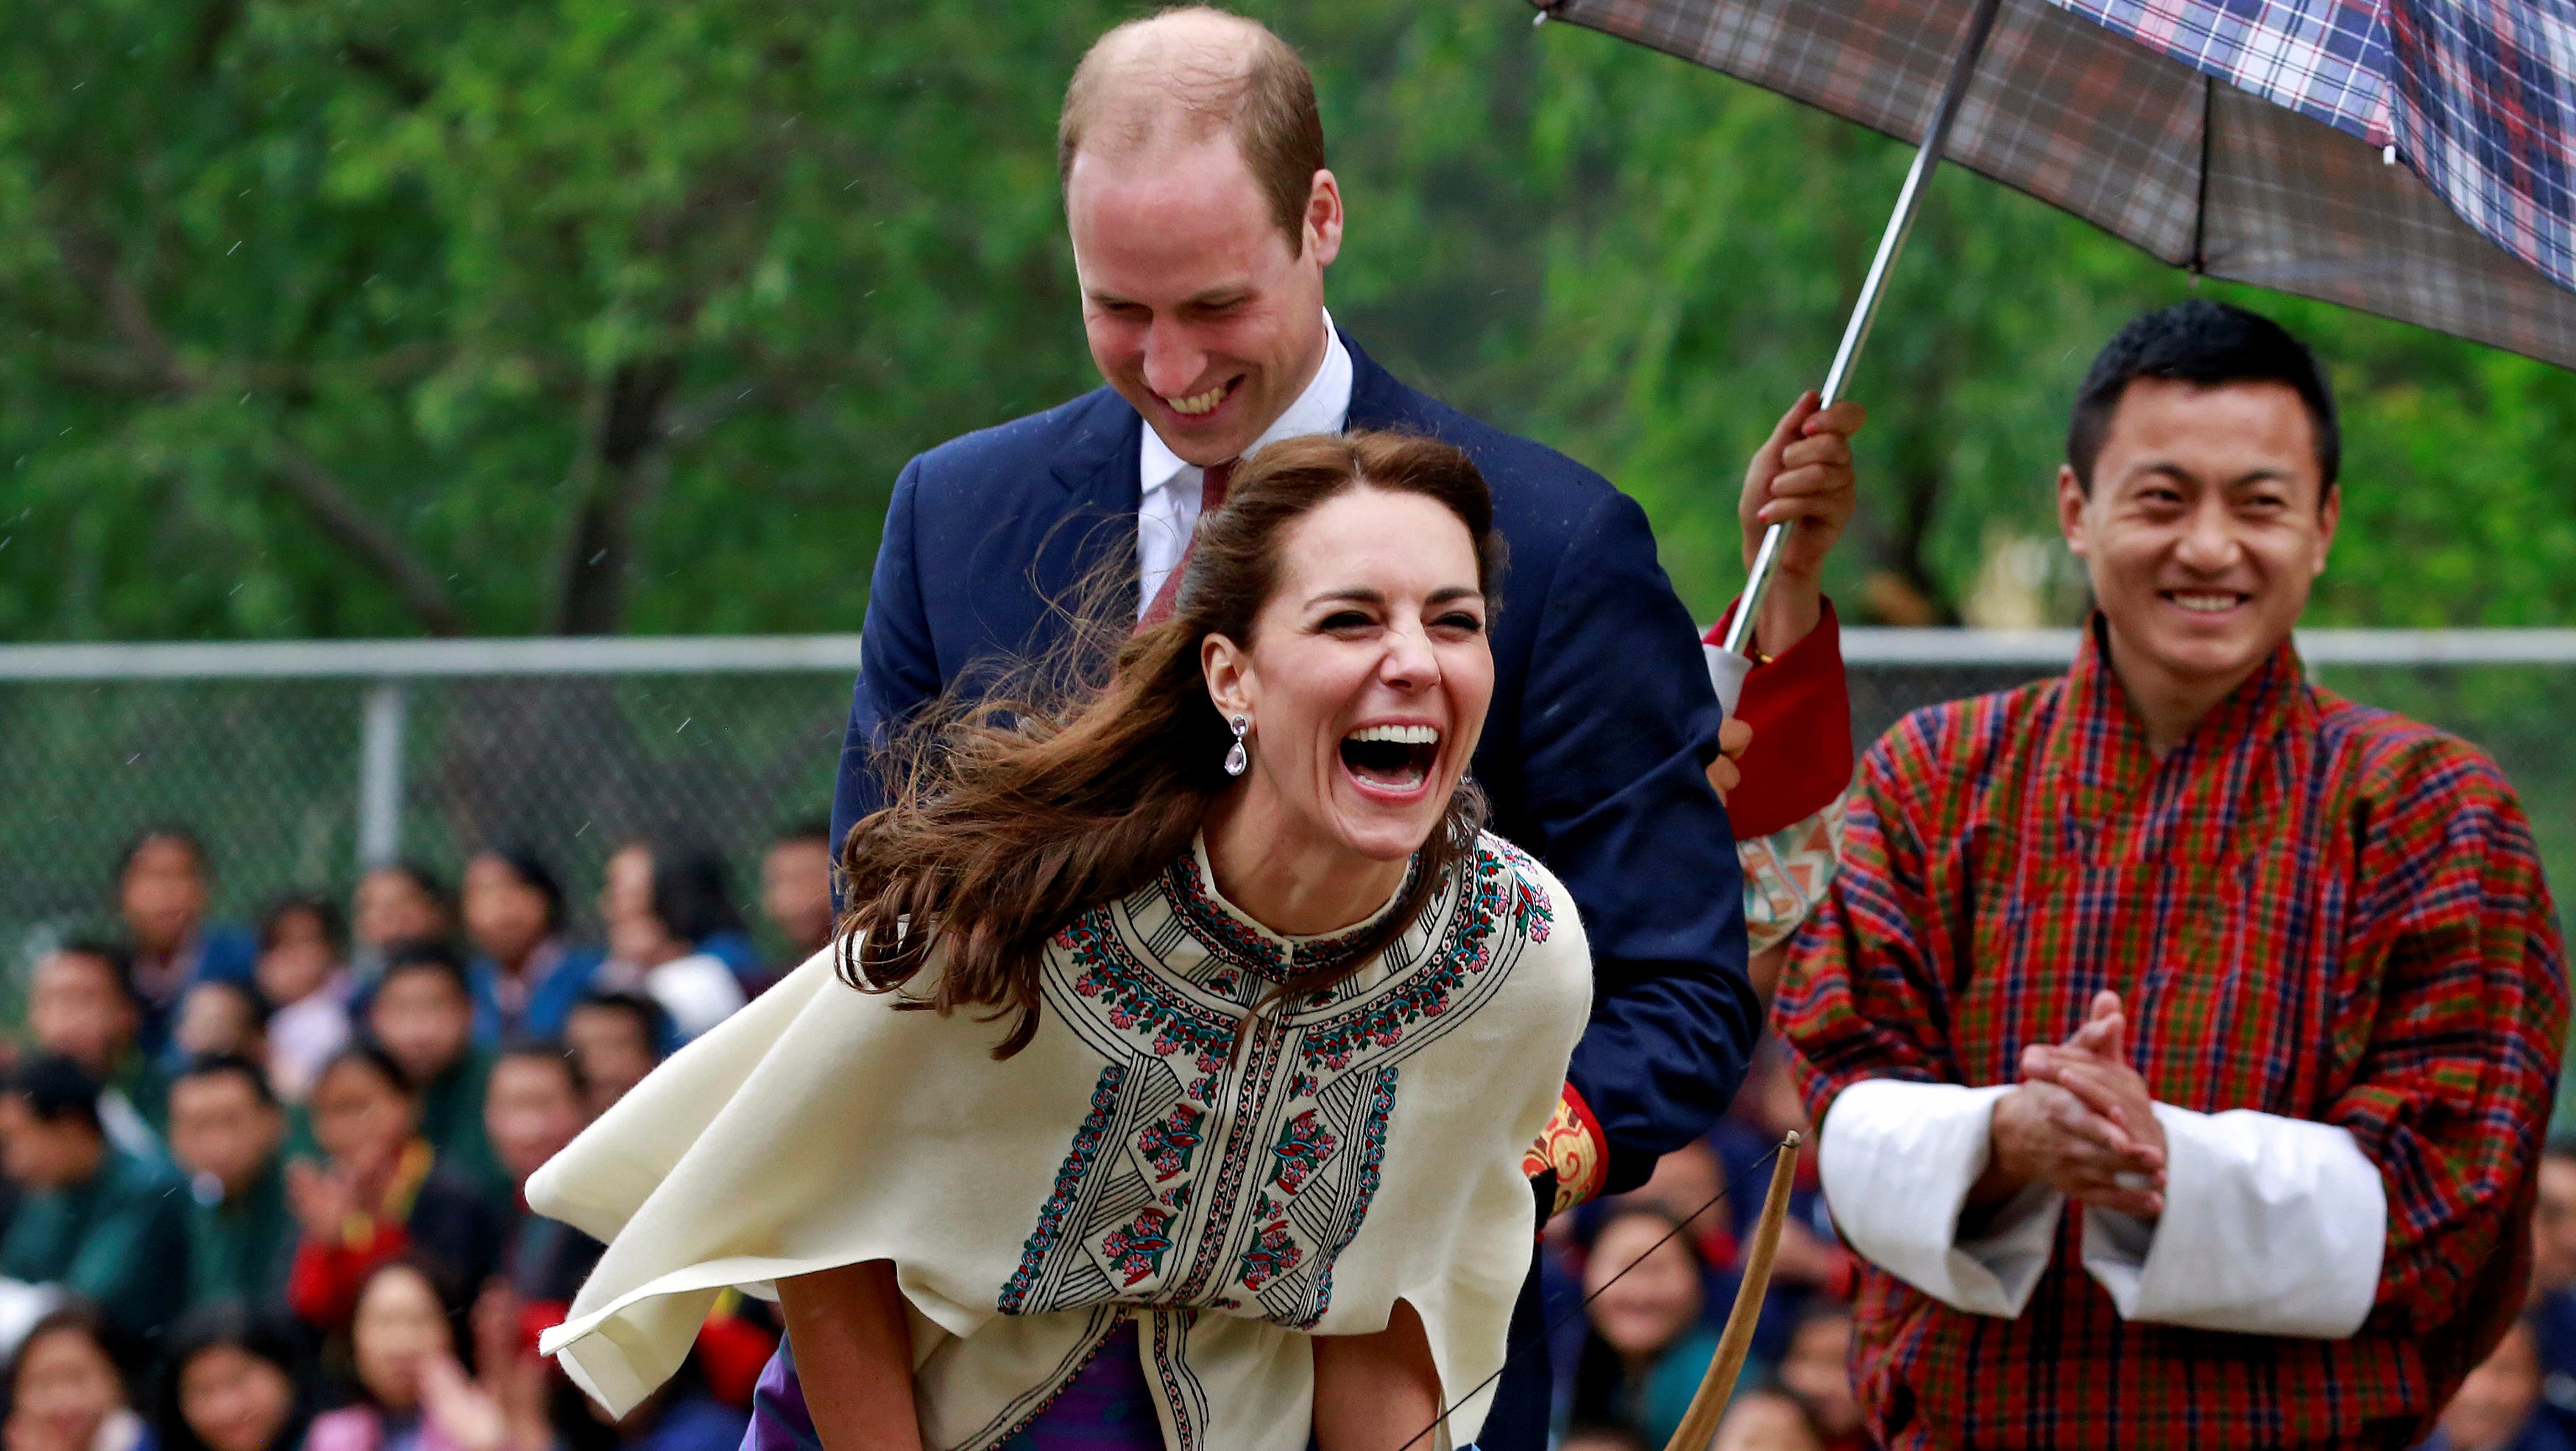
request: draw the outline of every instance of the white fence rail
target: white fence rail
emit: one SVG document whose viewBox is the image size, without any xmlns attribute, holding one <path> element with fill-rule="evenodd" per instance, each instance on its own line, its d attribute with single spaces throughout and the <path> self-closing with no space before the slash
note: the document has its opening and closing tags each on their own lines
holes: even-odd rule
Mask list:
<svg viewBox="0 0 2576 1451">
<path fill-rule="evenodd" d="M 374 679 L 581 675 L 747 673 L 856 670 L 860 653 L 859 634 L 788 636 L 563 637 L 430 640 L 0 645 L 0 681 L 56 681 Z"/>
<path fill-rule="evenodd" d="M 791 636 L 568 637 L 432 640 L 0 645 L 0 681 L 395 679 L 582 675 L 855 672 L 860 660 L 860 635 L 830 634 Z M 2299 632 L 2299 648 L 2313 664 L 2389 666 L 2475 664 L 2576 665 L 2576 629 L 2464 629 L 2418 630 L 2319 629 Z M 2058 666 L 2072 658 L 2079 631 L 1852 628 L 1843 633 L 1844 658 L 1851 666 Z"/>
</svg>

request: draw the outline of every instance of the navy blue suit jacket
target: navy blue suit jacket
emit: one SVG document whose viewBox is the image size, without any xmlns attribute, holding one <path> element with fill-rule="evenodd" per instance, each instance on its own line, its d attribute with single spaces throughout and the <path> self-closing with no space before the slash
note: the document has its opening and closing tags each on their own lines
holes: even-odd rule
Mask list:
<svg viewBox="0 0 2576 1451">
<path fill-rule="evenodd" d="M 1739 869 L 1727 817 L 1705 777 L 1721 720 L 1692 619 L 1660 569 L 1644 511 L 1600 476 L 1553 451 L 1488 426 L 1404 385 L 1351 344 L 1354 375 L 1349 427 L 1431 434 L 1468 452 L 1487 478 L 1510 556 L 1501 606 L 1490 627 L 1496 689 L 1472 772 L 1491 798 L 1495 830 L 1542 859 L 1575 896 L 1595 959 L 1596 1001 L 1569 1075 L 1610 1142 L 1609 1188 L 1641 1182 L 1655 1158 L 1708 1129 L 1740 1083 L 1762 1016 L 1746 972 Z M 968 673 L 1045 649 L 1085 573 L 1120 554 L 1132 564 L 1140 499 L 1141 415 L 1106 387 L 1056 408 L 953 440 L 915 458 L 899 477 L 885 526 L 864 627 L 863 658 L 832 813 L 835 840 L 884 801 L 874 755 L 893 729 Z"/>
</svg>

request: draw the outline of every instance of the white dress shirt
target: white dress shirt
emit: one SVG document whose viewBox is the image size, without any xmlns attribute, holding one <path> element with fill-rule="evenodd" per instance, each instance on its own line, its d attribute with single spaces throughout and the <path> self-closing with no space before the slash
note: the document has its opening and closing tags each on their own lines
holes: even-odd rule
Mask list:
<svg viewBox="0 0 2576 1451">
<path fill-rule="evenodd" d="M 1178 457 L 1149 424 L 1143 431 L 1140 465 L 1141 500 L 1138 519 L 1139 617 L 1180 561 L 1201 513 L 1203 469 Z M 1325 355 L 1313 379 L 1293 403 L 1243 451 L 1246 458 L 1277 439 L 1313 434 L 1342 432 L 1346 427 L 1353 386 L 1353 364 L 1327 310 L 1324 315 Z"/>
<path fill-rule="evenodd" d="M 2168 1145 L 2165 1211 L 2156 1223 L 2087 1206 L 2082 1227 L 2082 1267 L 2108 1292 L 2123 1319 L 2254 1334 L 2344 1339 L 2359 1329 L 2375 1302 L 2386 1235 L 2386 1186 L 2348 1131 L 2331 1125 L 2244 1110 L 2208 1115 L 2159 1103 L 2152 1106 Z M 2037 1182 L 1998 1210 L 1977 1239 L 1960 1239 L 1956 1228 L 1968 1194 L 1988 1163 L 1993 1105 L 2008 1090 L 1880 1079 L 1852 1085 L 1835 1098 L 1820 1133 L 1819 1167 L 1828 1204 L 1849 1247 L 1926 1294 L 1964 1311 L 2018 1318 L 2051 1259 L 2065 1196 Z"/>
</svg>

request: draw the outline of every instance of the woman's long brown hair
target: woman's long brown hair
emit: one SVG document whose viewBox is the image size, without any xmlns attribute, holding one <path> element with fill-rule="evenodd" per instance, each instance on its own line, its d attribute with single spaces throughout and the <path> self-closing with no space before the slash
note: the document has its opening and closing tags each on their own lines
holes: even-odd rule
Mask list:
<svg viewBox="0 0 2576 1451">
<path fill-rule="evenodd" d="M 1093 589 L 1065 645 L 970 699 L 956 686 L 886 752 L 891 804 L 856 824 L 841 851 L 845 909 L 836 932 L 840 976 L 861 991 L 892 992 L 924 972 L 936 946 L 941 968 L 921 1005 L 944 1013 L 979 1006 L 1015 1020 L 993 1056 L 1010 1057 L 1035 1036 L 1041 1006 L 1040 963 L 1050 937 L 1086 910 L 1137 892 L 1186 852 L 1212 806 L 1234 783 L 1220 765 L 1233 735 L 1207 694 L 1200 643 L 1212 633 L 1252 648 L 1256 618 L 1275 590 L 1291 526 L 1322 503 L 1358 488 L 1423 495 L 1447 507 L 1469 530 L 1491 619 L 1505 558 L 1486 483 L 1464 452 L 1430 438 L 1366 432 L 1285 439 L 1238 467 L 1226 505 L 1200 520 L 1171 619 L 1142 630 L 1128 625 L 1133 595 Z M 1272 1000 L 1321 989 L 1378 955 L 1419 916 L 1471 846 L 1484 813 L 1480 794 L 1465 780 L 1419 854 L 1404 897 L 1337 968 L 1285 983 Z"/>
</svg>

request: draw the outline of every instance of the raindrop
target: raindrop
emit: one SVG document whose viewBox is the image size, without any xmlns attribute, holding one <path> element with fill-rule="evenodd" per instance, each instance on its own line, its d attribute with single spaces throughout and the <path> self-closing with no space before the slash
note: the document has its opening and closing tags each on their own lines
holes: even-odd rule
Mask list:
<svg viewBox="0 0 2576 1451">
<path fill-rule="evenodd" d="M 596 566 L 604 560 L 608 552 L 604 547 L 593 555 L 586 563 L 590 566 Z"/>
<path fill-rule="evenodd" d="M 684 718 L 679 727 L 675 727 L 675 734 L 685 730 L 687 726 L 695 718 L 692 716 Z"/>
<path fill-rule="evenodd" d="M 244 243 L 238 240 L 227 251 L 226 256 L 230 256 L 237 252 Z"/>
</svg>

